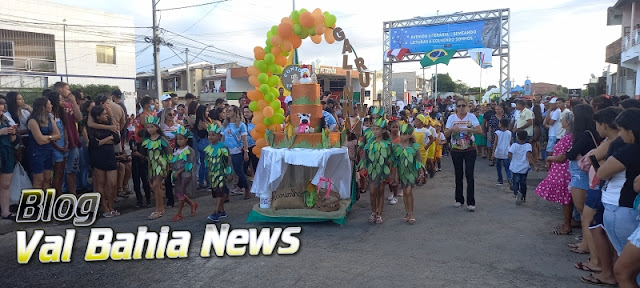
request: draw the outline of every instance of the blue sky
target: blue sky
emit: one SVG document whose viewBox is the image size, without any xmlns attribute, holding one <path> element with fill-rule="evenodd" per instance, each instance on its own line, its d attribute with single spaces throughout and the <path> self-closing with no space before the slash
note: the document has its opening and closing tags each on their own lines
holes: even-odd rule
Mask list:
<svg viewBox="0 0 640 288">
<path fill-rule="evenodd" d="M 319 8 L 337 15 L 337 25 L 343 28 L 359 56 L 365 58 L 366 65 L 372 70 L 382 70 L 382 22 L 386 21 L 406 19 L 418 16 L 424 17 L 454 13 L 460 11 L 468 12 L 504 8 L 511 8 L 511 76 L 517 84 L 522 84 L 528 76 L 533 82 L 549 82 L 573 88 L 581 88 L 589 79 L 591 74 L 600 75 L 607 65 L 604 61 L 606 46 L 620 37 L 621 26 L 606 26 L 607 7 L 612 6 L 617 1 L 589 0 L 545 0 L 529 1 L 495 0 L 476 1 L 472 0 L 431 1 L 405 0 L 399 5 L 392 1 L 383 2 L 331 0 L 320 1 L 296 0 L 296 9 L 305 8 L 311 10 Z M 253 57 L 253 47 L 264 44 L 266 31 L 273 25 L 277 25 L 282 17 L 288 16 L 292 8 L 292 0 L 231 0 L 226 2 L 193 8 L 161 12 L 160 27 L 198 41 L 234 53 L 231 55 L 208 47 L 196 61 L 205 60 L 215 63 L 238 61 L 241 65 L 253 62 L 243 57 Z M 136 26 L 151 26 L 151 0 L 114 0 L 104 1 L 68 0 L 49 0 L 58 3 L 128 15 L 134 17 Z M 310 63 L 319 60 L 321 65 L 341 65 L 341 46 L 324 43 L 316 45 L 307 38 L 298 52 L 303 63 Z M 449 73 L 454 80 L 461 80 L 472 86 L 480 85 L 480 69 L 471 59 L 452 60 L 449 66 L 438 65 L 438 73 Z M 136 60 L 139 71 L 150 71 L 152 67 L 152 49 L 146 49 L 147 43 L 138 43 L 136 49 L 139 53 Z M 485 69 L 482 73 L 482 86 L 495 85 L 499 80 L 498 58 L 493 57 L 494 68 Z M 168 33 L 163 38 L 175 45 L 177 51 L 184 50 L 182 45 L 201 48 L 205 46 Z M 179 1 L 161 0 L 157 8 L 163 9 L 209 2 L 213 0 L 187 0 Z M 394 64 L 393 71 L 423 73 L 418 62 Z M 161 63 L 164 68 L 180 63 L 180 59 L 174 57 Z M 164 47 L 161 50 L 161 59 L 166 59 L 176 54 Z M 151 36 L 150 29 L 136 29 L 137 33 Z M 436 72 L 432 68 L 425 71 L 427 75 Z M 615 64 L 610 69 L 615 72 Z"/>
</svg>

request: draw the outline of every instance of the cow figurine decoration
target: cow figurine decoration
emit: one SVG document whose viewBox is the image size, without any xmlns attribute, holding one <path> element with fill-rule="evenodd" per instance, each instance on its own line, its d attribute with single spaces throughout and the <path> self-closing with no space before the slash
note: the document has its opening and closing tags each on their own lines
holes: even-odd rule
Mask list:
<svg viewBox="0 0 640 288">
<path fill-rule="evenodd" d="M 298 127 L 296 131 L 297 134 L 313 133 L 314 132 L 314 128 L 310 126 L 310 122 L 311 114 L 305 113 L 297 113 L 297 115 L 300 120 L 299 126 Z"/>
</svg>

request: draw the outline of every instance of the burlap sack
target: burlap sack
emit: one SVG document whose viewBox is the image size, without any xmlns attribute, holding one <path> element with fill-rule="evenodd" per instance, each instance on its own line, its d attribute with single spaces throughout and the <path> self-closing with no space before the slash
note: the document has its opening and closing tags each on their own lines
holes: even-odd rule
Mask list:
<svg viewBox="0 0 640 288">
<path fill-rule="evenodd" d="M 272 206 L 274 210 L 285 209 L 305 209 L 304 196 L 304 185 L 299 185 L 301 186 L 283 188 L 273 192 L 272 195 Z"/>
<path fill-rule="evenodd" d="M 322 193 L 318 192 L 316 197 L 317 197 L 315 204 L 316 209 L 323 212 L 329 212 L 336 211 L 340 209 L 340 196 L 337 191 L 332 190 L 330 193 L 328 198 L 325 198 L 326 194 L 326 189 L 320 189 L 323 191 Z"/>
</svg>

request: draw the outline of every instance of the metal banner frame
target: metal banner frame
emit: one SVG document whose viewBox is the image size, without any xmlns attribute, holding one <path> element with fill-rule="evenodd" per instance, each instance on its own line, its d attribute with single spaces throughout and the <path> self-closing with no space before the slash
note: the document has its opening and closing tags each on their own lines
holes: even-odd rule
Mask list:
<svg viewBox="0 0 640 288">
<path fill-rule="evenodd" d="M 383 53 L 384 57 L 383 64 L 383 105 L 387 111 L 390 111 L 395 99 L 393 99 L 391 94 L 392 68 L 392 63 L 417 62 L 421 61 L 426 52 L 414 53 L 407 53 L 400 59 L 394 56 L 386 56 L 390 48 L 390 33 L 391 29 L 409 27 L 439 25 L 487 20 L 500 19 L 500 47 L 493 49 L 492 56 L 500 56 L 500 78 L 499 83 L 501 97 L 508 96 L 510 89 L 507 84 L 510 78 L 510 62 L 509 58 L 510 38 L 510 8 L 501 9 L 434 16 L 432 17 L 418 17 L 411 19 L 383 22 Z M 470 58 L 467 50 L 460 50 L 455 53 L 452 59 L 465 58 Z"/>
</svg>

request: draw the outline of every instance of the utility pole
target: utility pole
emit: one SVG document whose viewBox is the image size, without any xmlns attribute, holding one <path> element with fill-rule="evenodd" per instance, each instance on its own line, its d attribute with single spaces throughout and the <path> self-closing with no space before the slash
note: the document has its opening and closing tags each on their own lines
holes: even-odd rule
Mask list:
<svg viewBox="0 0 640 288">
<path fill-rule="evenodd" d="M 189 50 L 190 49 L 186 48 L 185 53 L 186 73 L 187 89 L 187 93 L 191 93 L 191 83 L 190 79 L 189 60 Z"/>
<path fill-rule="evenodd" d="M 159 99 L 163 92 L 160 65 L 159 55 L 160 51 L 160 40 L 158 36 L 158 25 L 156 13 L 156 8 L 157 2 L 156 0 L 152 0 L 152 7 L 153 29 L 153 42 L 154 54 L 153 52 L 154 60 L 154 65 L 155 75 L 156 81 L 157 99 Z"/>
</svg>

